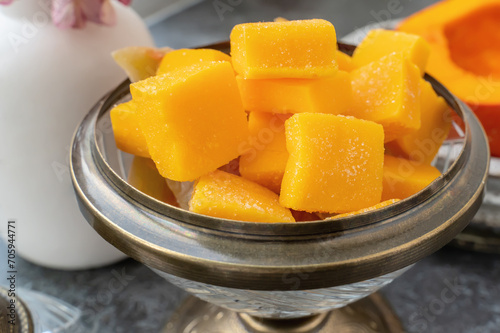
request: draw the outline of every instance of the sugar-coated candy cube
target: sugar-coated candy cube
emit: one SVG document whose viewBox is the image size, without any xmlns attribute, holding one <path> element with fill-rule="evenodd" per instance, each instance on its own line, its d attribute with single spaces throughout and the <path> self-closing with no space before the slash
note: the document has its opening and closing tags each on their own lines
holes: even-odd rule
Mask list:
<svg viewBox="0 0 500 333">
<path fill-rule="evenodd" d="M 428 81 L 420 79 L 421 97 L 421 125 L 419 129 L 399 137 L 395 140 L 388 143 L 387 146 L 391 151 L 399 156 L 411 159 L 420 163 L 425 163 L 430 164 L 436 155 L 443 142 L 448 135 L 451 125 L 451 112 L 446 102 L 442 97 L 438 96 Z"/>
<path fill-rule="evenodd" d="M 247 79 L 241 76 L 237 76 L 237 80 L 244 106 L 247 111 L 253 111 L 279 113 L 301 113 L 305 112 L 316 113 L 343 114 L 352 107 L 353 103 L 350 74 L 344 71 L 339 71 L 334 76 L 316 79 Z"/>
<path fill-rule="evenodd" d="M 248 137 L 247 116 L 242 105 L 233 70 L 229 62 L 203 62 L 203 63 L 184 68 L 138 82 L 131 85 L 133 100 L 137 103 L 140 127 L 146 139 L 150 154 L 162 176 L 177 181 L 191 181 L 218 168 L 240 155 L 239 147 Z"/>
<path fill-rule="evenodd" d="M 170 52 L 165 55 L 162 60 L 157 70 L 156 74 L 159 75 L 165 74 L 173 70 L 176 70 L 182 67 L 186 67 L 201 63 L 201 62 L 226 61 L 230 62 L 231 60 L 230 56 L 220 51 L 213 49 L 179 49 Z"/>
<path fill-rule="evenodd" d="M 383 201 L 395 198 L 404 199 L 420 191 L 429 185 L 433 181 L 441 175 L 440 171 L 434 167 L 428 164 L 421 164 L 405 159 L 386 155 L 384 159 L 383 178 L 383 186 L 382 199 Z"/>
<path fill-rule="evenodd" d="M 201 177 L 196 183 L 190 203 L 190 211 L 214 217 L 251 222 L 295 222 L 290 210 L 280 205 L 278 195 L 270 190 L 244 178 L 218 170 Z"/>
<path fill-rule="evenodd" d="M 313 212 L 341 213 L 354 211 L 374 205 L 380 202 L 382 190 L 382 174 L 384 150 L 383 142 L 384 138 L 383 127 L 373 122 L 349 117 L 324 114 L 301 113 L 293 116 L 285 122 L 287 150 L 290 154 L 281 186 L 280 201 L 284 206 L 292 209 Z"/>
<path fill-rule="evenodd" d="M 385 141 L 388 142 L 420 128 L 420 94 L 419 83 L 420 77 L 418 68 L 400 54 L 393 53 L 358 69 L 351 72 L 353 93 L 355 105 L 350 114 L 358 118 L 374 121 L 382 125 L 385 133 Z"/>
<path fill-rule="evenodd" d="M 285 131 L 284 122 L 291 115 L 259 112 L 250 112 L 249 117 L 249 121 L 250 139 L 247 145 L 242 146 L 244 153 L 240 156 L 239 171 L 242 176 L 272 190 L 276 193 L 280 192 L 281 183 L 289 155 L 286 146 Z"/>
<path fill-rule="evenodd" d="M 326 220 L 333 220 L 342 218 L 347 217 L 349 217 L 369 212 L 386 207 L 399 201 L 401 200 L 399 199 L 391 199 L 379 203 L 373 206 L 368 207 L 363 209 L 348 213 L 339 214 L 332 216 L 326 218 Z"/>
<path fill-rule="evenodd" d="M 337 71 L 336 54 L 337 49 L 335 29 L 330 22 L 319 19 L 293 21 L 248 23 L 236 25 L 233 29 L 230 36 L 232 62 L 236 72 L 246 78 L 314 78 L 333 75 Z"/>
<path fill-rule="evenodd" d="M 144 157 L 150 157 L 146 140 L 139 126 L 139 121 L 136 109 L 137 109 L 136 103 L 132 100 L 127 102 L 123 103 L 116 106 L 110 111 L 110 115 L 115 141 L 118 149 L 131 154 Z"/>
<path fill-rule="evenodd" d="M 352 59 L 355 67 L 362 67 L 385 56 L 394 52 L 401 53 L 409 60 L 417 66 L 418 66 L 422 75 L 425 71 L 426 66 L 430 53 L 430 47 L 427 41 L 421 36 L 391 30 L 375 29 L 368 32 L 367 36 L 360 43 L 355 50 Z"/>
</svg>

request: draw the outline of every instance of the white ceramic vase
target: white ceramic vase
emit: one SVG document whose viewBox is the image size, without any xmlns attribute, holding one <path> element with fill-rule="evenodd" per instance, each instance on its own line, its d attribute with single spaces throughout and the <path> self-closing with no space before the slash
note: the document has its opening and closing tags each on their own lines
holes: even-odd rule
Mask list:
<svg viewBox="0 0 500 333">
<path fill-rule="evenodd" d="M 88 23 L 84 29 L 59 29 L 52 24 L 48 10 L 43 4 L 48 1 L 26 0 L 17 0 L 9 6 L 0 6 L 0 230 L 5 238 L 7 221 L 14 219 L 16 223 L 15 243 L 18 255 L 36 264 L 59 269 L 85 269 L 109 264 L 124 258 L 123 254 L 103 240 L 87 223 L 78 209 L 70 179 L 68 156 L 72 134 L 80 121 L 97 100 L 123 80 L 125 76 L 119 67 L 115 65 L 110 55 L 111 51 L 127 46 L 153 46 L 153 41 L 146 26 L 133 10 L 114 1 L 117 21 L 115 26 L 109 27 Z"/>
</svg>

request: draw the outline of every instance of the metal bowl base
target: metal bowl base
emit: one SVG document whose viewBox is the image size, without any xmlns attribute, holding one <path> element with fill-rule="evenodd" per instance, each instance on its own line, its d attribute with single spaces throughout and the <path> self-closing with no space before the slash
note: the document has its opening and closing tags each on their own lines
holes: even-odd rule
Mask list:
<svg viewBox="0 0 500 333">
<path fill-rule="evenodd" d="M 308 317 L 288 320 L 256 318 L 245 314 L 241 314 L 221 308 L 191 296 L 187 299 L 173 315 L 161 333 L 300 333 L 329 333 L 333 332 L 344 333 L 394 333 L 403 331 L 400 321 L 390 306 L 379 293 L 375 293 L 363 299 L 344 307 L 330 312 Z"/>
<path fill-rule="evenodd" d="M 482 205 L 473 219 L 463 232 L 458 235 L 450 244 L 463 249 L 479 252 L 500 254 L 500 157 L 491 157 L 489 175 L 487 181 L 485 195 Z"/>
</svg>

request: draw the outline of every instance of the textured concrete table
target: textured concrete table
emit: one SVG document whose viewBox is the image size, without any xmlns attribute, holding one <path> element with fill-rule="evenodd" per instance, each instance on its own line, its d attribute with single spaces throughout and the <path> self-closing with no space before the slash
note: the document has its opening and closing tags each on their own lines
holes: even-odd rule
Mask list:
<svg viewBox="0 0 500 333">
<path fill-rule="evenodd" d="M 424 333 L 500 333 L 500 256 L 473 253 L 451 248 L 446 248 L 418 263 L 402 276 L 381 290 L 400 318 L 407 332 Z M 19 276 L 18 285 L 40 291 L 64 300 L 80 308 L 83 312 L 82 322 L 87 332 L 106 333 L 155 333 L 159 331 L 182 300 L 187 294 L 170 284 L 141 264 L 130 259 L 118 264 L 99 269 L 75 272 L 60 271 L 43 268 L 18 259 Z"/>
<path fill-rule="evenodd" d="M 408 332 L 463 333 L 500 332 L 500 256 L 477 254 L 449 248 L 445 248 L 415 265 L 412 269 L 384 289 L 383 293 L 399 315 Z M 115 265 L 95 270 L 68 272 L 47 269 L 19 260 L 18 266 L 19 276 L 18 285 L 34 289 L 62 299 L 80 308 L 83 312 L 82 322 L 88 332 L 111 333 L 158 332 L 186 294 L 162 279 L 141 264 L 129 259 Z M 435 1 L 400 0 L 375 1 L 371 0 L 303 1 L 290 1 L 210 0 L 197 5 L 151 28 L 159 46 L 169 45 L 175 48 L 197 46 L 227 39 L 232 25 L 248 21 L 271 20 L 278 15 L 291 19 L 306 18 L 324 18 L 333 22 L 340 37 L 369 23 L 406 16 Z"/>
</svg>

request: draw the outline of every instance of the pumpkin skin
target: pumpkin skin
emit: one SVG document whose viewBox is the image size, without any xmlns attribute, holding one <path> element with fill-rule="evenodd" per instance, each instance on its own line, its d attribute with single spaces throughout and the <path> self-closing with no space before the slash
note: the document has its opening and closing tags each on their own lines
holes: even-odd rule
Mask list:
<svg viewBox="0 0 500 333">
<path fill-rule="evenodd" d="M 483 0 L 479 1 L 461 0 L 446 0 L 429 7 L 409 17 L 398 26 L 397 30 L 420 35 L 428 41 L 431 47 L 431 52 L 427 66 L 427 72 L 442 83 L 459 98 L 468 104 L 478 117 L 482 123 L 488 136 L 492 156 L 500 157 L 500 64 L 498 60 L 500 56 L 500 0 Z"/>
</svg>

